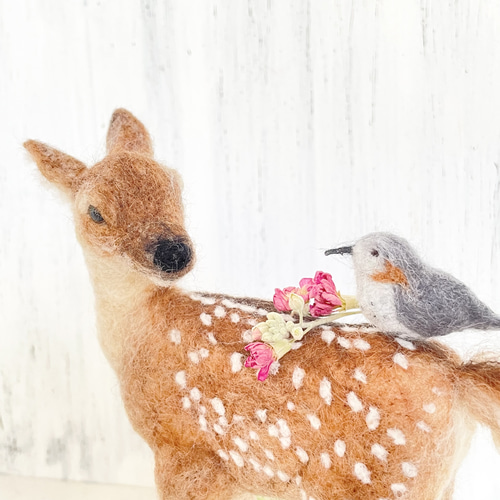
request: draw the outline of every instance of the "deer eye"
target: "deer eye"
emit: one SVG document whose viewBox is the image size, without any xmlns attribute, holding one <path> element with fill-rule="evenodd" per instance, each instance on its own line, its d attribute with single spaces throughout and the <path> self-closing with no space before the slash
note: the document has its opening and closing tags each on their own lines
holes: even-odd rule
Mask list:
<svg viewBox="0 0 500 500">
<path fill-rule="evenodd" d="M 379 254 L 378 250 L 374 249 L 371 250 L 371 255 L 375 257 L 378 257 L 379 255 Z"/>
<path fill-rule="evenodd" d="M 101 224 L 105 222 L 104 219 L 98 209 L 91 205 L 90 205 L 88 209 L 88 213 L 94 222 Z"/>
</svg>

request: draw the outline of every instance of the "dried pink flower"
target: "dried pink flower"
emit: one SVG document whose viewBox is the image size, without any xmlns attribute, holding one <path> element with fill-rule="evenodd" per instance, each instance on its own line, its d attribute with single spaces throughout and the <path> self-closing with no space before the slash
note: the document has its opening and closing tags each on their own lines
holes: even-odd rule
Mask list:
<svg viewBox="0 0 500 500">
<path fill-rule="evenodd" d="M 318 271 L 312 279 L 304 279 L 308 282 L 303 284 L 307 286 L 310 298 L 314 300 L 314 302 L 309 308 L 311 315 L 315 317 L 331 315 L 332 310 L 342 306 L 342 301 L 337 291 L 334 283 L 330 274 L 324 272 Z"/>
<path fill-rule="evenodd" d="M 290 296 L 293 294 L 297 295 L 303 298 L 305 303 L 309 301 L 309 292 L 307 287 L 303 286 L 303 282 L 308 278 L 302 279 L 299 283 L 300 287 L 287 287 L 282 290 L 277 288 L 275 289 L 275 293 L 273 298 L 273 302 L 275 307 L 278 311 L 286 312 L 292 310 L 290 303 Z"/>
<path fill-rule="evenodd" d="M 275 360 L 274 357 L 274 352 L 271 346 L 262 342 L 254 342 L 245 346 L 245 350 L 249 351 L 249 355 L 245 361 L 245 367 L 255 368 L 258 369 L 257 377 L 259 381 L 264 381 L 268 377 L 271 366 Z"/>
</svg>

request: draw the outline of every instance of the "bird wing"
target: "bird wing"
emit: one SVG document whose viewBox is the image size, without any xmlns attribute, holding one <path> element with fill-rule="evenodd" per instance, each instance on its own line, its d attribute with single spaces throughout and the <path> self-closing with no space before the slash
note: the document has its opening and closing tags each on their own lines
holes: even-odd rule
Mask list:
<svg viewBox="0 0 500 500">
<path fill-rule="evenodd" d="M 483 303 L 477 297 L 467 286 L 452 276 L 442 272 L 433 270 L 427 275 L 413 279 L 408 287 L 398 287 L 395 294 L 396 306 L 399 321 L 408 328 L 424 336 L 438 336 L 470 328 L 486 329 L 500 327 L 500 319 Z"/>
</svg>

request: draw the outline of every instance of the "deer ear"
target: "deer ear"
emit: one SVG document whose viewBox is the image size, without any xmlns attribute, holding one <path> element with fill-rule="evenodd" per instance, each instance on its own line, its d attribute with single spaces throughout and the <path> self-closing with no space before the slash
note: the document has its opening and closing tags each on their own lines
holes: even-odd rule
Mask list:
<svg viewBox="0 0 500 500">
<path fill-rule="evenodd" d="M 23 144 L 30 154 L 41 172 L 48 181 L 54 184 L 67 193 L 70 194 L 76 190 L 87 167 L 81 162 L 73 157 L 40 142 L 29 140 Z"/>
<path fill-rule="evenodd" d="M 107 150 L 108 154 L 116 153 L 122 151 L 141 153 L 149 156 L 153 156 L 153 152 L 151 140 L 149 134 L 143 124 L 129 112 L 121 107 L 113 113 L 110 123 L 107 136 Z"/>
</svg>

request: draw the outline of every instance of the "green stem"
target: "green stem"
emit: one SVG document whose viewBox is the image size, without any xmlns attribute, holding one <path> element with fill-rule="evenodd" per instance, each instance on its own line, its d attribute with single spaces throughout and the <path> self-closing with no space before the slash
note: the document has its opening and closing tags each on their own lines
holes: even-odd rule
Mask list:
<svg viewBox="0 0 500 500">
<path fill-rule="evenodd" d="M 361 313 L 361 310 L 352 310 L 341 313 L 334 314 L 323 318 L 318 319 L 314 321 L 308 322 L 301 324 L 302 327 L 307 327 L 303 334 L 307 334 L 310 330 L 318 326 L 332 322 L 340 318 Z"/>
</svg>

